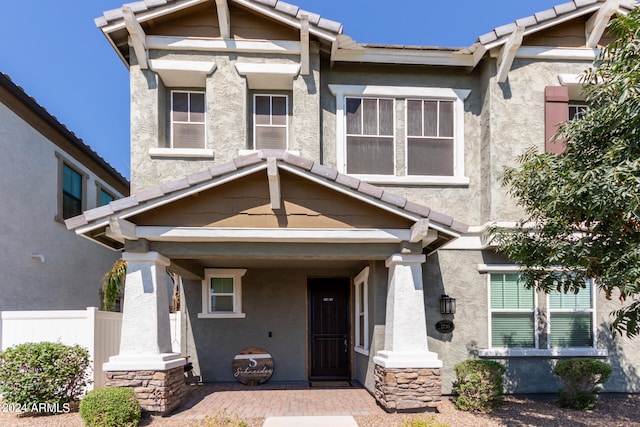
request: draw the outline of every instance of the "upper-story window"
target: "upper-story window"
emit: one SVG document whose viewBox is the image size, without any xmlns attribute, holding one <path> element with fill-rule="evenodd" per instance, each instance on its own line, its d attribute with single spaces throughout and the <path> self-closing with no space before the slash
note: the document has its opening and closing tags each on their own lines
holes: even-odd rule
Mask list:
<svg viewBox="0 0 640 427">
<path fill-rule="evenodd" d="M 171 148 L 201 149 L 205 147 L 205 93 L 197 91 L 171 91 Z"/>
<path fill-rule="evenodd" d="M 254 127 L 253 131 L 254 139 L 254 149 L 286 149 L 288 138 L 288 96 L 282 95 L 256 94 L 253 98 L 253 119 Z"/>
<path fill-rule="evenodd" d="M 409 99 L 406 104 L 407 108 L 407 175 L 421 175 L 454 176 L 454 150 L 455 146 L 454 129 L 454 100 L 424 100 Z"/>
<path fill-rule="evenodd" d="M 346 97 L 346 172 L 352 174 L 372 174 L 391 175 L 395 174 L 394 159 L 394 99 L 382 98 Z"/>
<path fill-rule="evenodd" d="M 82 213 L 83 207 L 83 178 L 81 174 L 66 164 L 63 165 L 62 205 L 62 215 L 63 219 L 74 217 Z"/>
<path fill-rule="evenodd" d="M 588 108 L 589 107 L 585 104 L 577 103 L 570 103 L 568 106 L 568 118 L 569 120 L 573 120 L 582 117 L 587 112 Z"/>
<path fill-rule="evenodd" d="M 99 188 L 98 195 L 97 206 L 101 206 L 106 205 L 113 201 L 115 199 L 113 195 L 104 189 L 103 188 Z"/>
<path fill-rule="evenodd" d="M 462 89 L 419 87 L 338 85 L 330 84 L 329 88 L 336 97 L 336 166 L 340 172 L 357 175 L 361 179 L 375 183 L 387 183 L 449 185 L 465 185 L 470 182 L 464 175 L 464 101 L 471 91 Z"/>
</svg>

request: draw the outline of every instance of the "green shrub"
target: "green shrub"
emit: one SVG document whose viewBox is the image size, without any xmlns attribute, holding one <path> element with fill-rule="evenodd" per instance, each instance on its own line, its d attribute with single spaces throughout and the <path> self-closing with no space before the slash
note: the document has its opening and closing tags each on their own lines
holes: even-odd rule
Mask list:
<svg viewBox="0 0 640 427">
<path fill-rule="evenodd" d="M 505 371 L 504 366 L 497 362 L 483 359 L 469 359 L 456 364 L 454 367 L 456 374 L 457 380 L 454 384 L 453 392 L 457 395 L 455 404 L 458 409 L 466 411 L 479 412 L 492 412 L 503 400 L 503 378 Z"/>
<path fill-rule="evenodd" d="M 26 343 L 11 347 L 0 353 L 0 392 L 6 402 L 20 405 L 28 411 L 33 407 L 38 407 L 40 412 L 57 412 L 55 408 L 68 407 L 69 403 L 77 401 L 84 392 L 88 382 L 87 369 L 89 365 L 89 356 L 87 350 L 77 345 L 70 346 L 59 343 L 45 342 L 38 343 Z"/>
<path fill-rule="evenodd" d="M 80 415 L 87 426 L 92 427 L 134 427 L 138 425 L 141 417 L 141 410 L 133 388 L 110 387 L 91 390 L 80 403 Z"/>
<path fill-rule="evenodd" d="M 577 358 L 558 361 L 554 369 L 554 373 L 559 376 L 564 386 L 558 392 L 561 407 L 567 407 L 580 410 L 591 409 L 595 406 L 600 385 L 607 381 L 611 374 L 611 367 L 607 364 L 598 360 L 581 358 Z"/>
<path fill-rule="evenodd" d="M 399 427 L 450 427 L 446 424 L 441 423 L 433 416 L 427 418 L 413 418 L 408 420 L 404 420 Z"/>
</svg>

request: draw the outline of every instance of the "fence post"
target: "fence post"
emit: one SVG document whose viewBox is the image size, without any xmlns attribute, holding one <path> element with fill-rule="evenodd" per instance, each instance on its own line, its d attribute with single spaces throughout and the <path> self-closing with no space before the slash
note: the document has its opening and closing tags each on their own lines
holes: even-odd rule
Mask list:
<svg viewBox="0 0 640 427">
<path fill-rule="evenodd" d="M 89 352 L 89 356 L 91 361 L 90 365 L 91 369 L 91 383 L 87 386 L 87 391 L 93 390 L 96 379 L 95 376 L 96 371 L 95 366 L 96 368 L 96 347 L 97 345 L 96 340 L 99 339 L 96 335 L 97 329 L 97 324 L 96 326 L 98 309 L 95 307 L 87 307 L 86 311 L 87 313 L 87 323 L 86 327 L 87 335 L 87 345 Z"/>
</svg>

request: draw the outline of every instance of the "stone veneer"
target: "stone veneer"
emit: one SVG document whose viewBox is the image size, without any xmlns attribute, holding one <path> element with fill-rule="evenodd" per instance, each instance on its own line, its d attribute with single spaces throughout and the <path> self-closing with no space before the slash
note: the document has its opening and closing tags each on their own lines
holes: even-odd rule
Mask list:
<svg viewBox="0 0 640 427">
<path fill-rule="evenodd" d="M 379 404 L 386 410 L 390 412 L 397 411 L 407 411 L 424 410 L 430 407 L 435 407 L 441 399 L 441 373 L 439 368 L 386 368 L 375 364 L 375 397 Z"/>
<path fill-rule="evenodd" d="M 115 387 L 128 387 L 133 388 L 136 393 L 138 401 L 143 411 L 153 414 L 163 415 L 168 413 L 180 405 L 184 389 L 185 380 L 183 365 L 175 368 L 167 370 L 111 371 L 106 372 L 107 377 L 106 386 Z"/>
</svg>

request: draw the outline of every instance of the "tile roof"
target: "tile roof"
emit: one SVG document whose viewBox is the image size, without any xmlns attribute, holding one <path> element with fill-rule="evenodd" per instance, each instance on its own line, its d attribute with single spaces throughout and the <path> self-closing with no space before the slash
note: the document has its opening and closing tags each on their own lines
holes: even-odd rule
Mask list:
<svg viewBox="0 0 640 427">
<path fill-rule="evenodd" d="M 568 2 L 557 5 L 552 8 L 538 12 L 532 15 L 518 19 L 511 23 L 494 28 L 493 30 L 480 36 L 476 42 L 482 45 L 486 45 L 498 42 L 503 38 L 507 38 L 516 28 L 516 26 L 522 26 L 529 28 L 566 17 L 573 13 L 579 13 L 583 10 L 585 14 L 601 6 L 607 0 L 573 0 Z M 628 12 L 639 4 L 634 0 L 623 0 L 619 8 Z"/>
<path fill-rule="evenodd" d="M 342 33 L 343 25 L 338 22 L 324 18 L 317 14 L 312 12 L 306 11 L 292 4 L 279 0 L 243 0 L 242 3 L 252 3 L 260 7 L 268 7 L 278 12 L 289 16 L 298 19 L 304 14 L 308 15 L 310 25 L 316 26 L 319 29 L 337 34 Z M 180 2 L 182 0 L 144 0 L 131 3 L 127 3 L 122 6 L 129 6 L 134 13 L 138 13 L 155 9 Z M 95 19 L 96 25 L 101 28 L 123 19 L 122 8 L 104 11 L 103 16 Z M 235 0 L 229 0 L 231 3 Z"/>
<path fill-rule="evenodd" d="M 370 184 L 348 175 L 342 174 L 335 170 L 312 160 L 298 156 L 283 150 L 261 150 L 255 153 L 237 157 L 228 163 L 211 165 L 206 169 L 160 185 L 137 192 L 125 198 L 114 201 L 104 206 L 86 211 L 82 214 L 65 221 L 67 228 L 72 229 L 89 225 L 93 222 L 103 221 L 112 215 L 140 207 L 164 197 L 172 195 L 179 195 L 180 191 L 193 189 L 206 184 L 209 180 L 226 175 L 238 174 L 244 169 L 260 163 L 266 163 L 268 157 L 275 157 L 279 163 L 285 164 L 311 173 L 317 178 L 355 191 L 366 197 L 393 207 L 401 209 L 411 214 L 426 218 L 456 234 L 467 232 L 468 226 L 447 215 L 431 210 L 429 207 L 412 202 L 385 189 Z"/>
<path fill-rule="evenodd" d="M 6 74 L 0 71 L 0 86 L 7 90 L 30 110 L 36 114 L 42 119 L 65 136 L 65 138 L 76 146 L 84 153 L 97 162 L 105 171 L 111 175 L 125 187 L 129 189 L 129 181 L 123 176 L 111 165 L 80 138 L 76 136 L 74 132 L 70 130 L 54 116 L 50 113 L 32 97 L 27 94 L 22 87 L 14 83 L 11 78 Z"/>
</svg>

